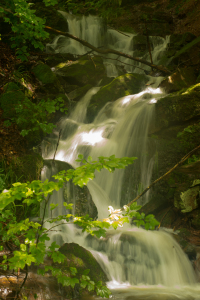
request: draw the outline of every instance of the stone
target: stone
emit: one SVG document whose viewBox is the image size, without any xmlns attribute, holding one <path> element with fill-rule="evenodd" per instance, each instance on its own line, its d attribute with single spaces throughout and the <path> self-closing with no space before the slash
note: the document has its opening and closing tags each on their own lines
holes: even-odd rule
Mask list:
<svg viewBox="0 0 200 300">
<path fill-rule="evenodd" d="M 85 95 L 88 90 L 92 88 L 92 85 L 90 84 L 88 84 L 82 87 L 78 87 L 80 88 L 74 90 L 68 94 L 69 99 L 75 101 L 79 100 L 79 99 Z"/>
<path fill-rule="evenodd" d="M 55 74 L 48 65 L 44 64 L 40 63 L 42 64 L 39 64 L 32 69 L 32 71 L 37 79 L 39 80 L 40 84 L 39 88 L 37 88 L 36 93 L 40 92 L 46 95 L 53 94 L 64 93 L 64 90 L 59 80 Z"/>
<path fill-rule="evenodd" d="M 55 74 L 53 73 L 51 69 L 48 65 L 44 64 L 40 63 L 42 64 L 39 64 L 32 69 L 32 71 L 37 79 L 43 84 L 53 84 L 56 80 L 57 79 Z"/>
<path fill-rule="evenodd" d="M 175 92 L 184 88 L 187 88 L 196 83 L 197 76 L 196 75 L 196 70 L 192 67 L 188 68 L 180 68 L 174 73 L 163 80 L 159 86 L 159 87 L 164 89 L 167 94 L 174 92 Z"/>
<path fill-rule="evenodd" d="M 150 79 L 145 75 L 134 73 L 127 73 L 116 78 L 110 83 L 102 87 L 96 94 L 92 96 L 89 107 L 88 108 L 88 118 L 91 122 L 96 112 L 98 112 L 106 103 L 115 101 L 116 100 L 121 97 L 133 94 L 139 93 L 143 88 L 148 81 Z"/>
<path fill-rule="evenodd" d="M 87 59 L 89 58 L 85 56 L 80 59 L 69 64 L 68 62 L 57 65 L 55 69 L 55 73 L 65 78 L 68 82 L 72 84 L 76 84 L 80 86 L 83 86 L 87 84 L 95 84 L 104 76 L 105 76 L 106 71 L 104 66 L 102 58 L 98 56 L 94 56 L 94 57 Z"/>
<path fill-rule="evenodd" d="M 97 214 L 98 214 L 96 206 L 93 201 L 88 188 L 85 185 L 82 189 L 78 185 L 74 185 L 71 180 L 70 181 L 65 183 L 64 185 L 63 192 L 63 197 L 65 202 L 69 203 L 73 203 L 75 207 L 74 211 L 74 215 L 75 214 L 79 216 L 83 216 L 87 214 L 89 215 L 89 217 L 94 219 L 97 218 Z M 44 162 L 44 166 L 45 166 L 49 169 L 53 170 L 52 175 L 54 175 L 58 173 L 63 170 L 67 171 L 68 170 L 73 169 L 73 167 L 67 163 L 62 161 L 56 161 L 58 160 L 53 161 L 50 159 L 45 159 Z M 55 209 L 53 213 L 57 214 L 57 209 Z M 74 130 L 76 130 L 78 125 L 75 125 Z M 51 180 L 55 180 L 52 177 Z M 72 130 L 71 135 L 73 131 L 73 127 Z M 53 163 L 53 168 L 52 166 Z"/>
<path fill-rule="evenodd" d="M 87 269 L 90 269 L 88 276 L 90 276 L 93 281 L 98 282 L 96 281 L 101 281 L 104 283 L 109 280 L 108 279 L 106 275 L 103 271 L 99 264 L 93 256 L 92 253 L 81 246 L 75 243 L 66 243 L 61 247 L 59 248 L 59 252 L 60 252 L 66 256 L 66 259 L 63 265 L 62 269 L 64 270 L 69 268 L 70 267 L 76 267 L 78 271 L 80 273 Z"/>
<path fill-rule="evenodd" d="M 200 84 L 197 84 L 187 89 L 182 90 L 162 98 L 156 103 L 155 108 L 156 117 L 155 115 L 156 125 L 154 126 L 158 129 L 154 130 L 157 131 L 167 127 L 187 121 L 195 117 L 200 117 Z"/>
</svg>

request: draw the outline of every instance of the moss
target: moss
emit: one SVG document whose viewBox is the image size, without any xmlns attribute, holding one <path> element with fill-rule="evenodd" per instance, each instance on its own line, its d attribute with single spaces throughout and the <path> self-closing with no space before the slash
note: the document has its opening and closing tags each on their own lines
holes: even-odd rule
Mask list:
<svg viewBox="0 0 200 300">
<path fill-rule="evenodd" d="M 72 100 L 77 100 L 79 99 L 86 94 L 87 91 L 92 88 L 92 85 L 90 84 L 88 84 L 84 86 L 74 90 L 68 94 L 69 98 Z"/>
<path fill-rule="evenodd" d="M 90 269 L 90 271 L 89 275 L 91 279 L 92 280 L 96 282 L 101 281 L 105 283 L 108 280 L 107 277 L 93 256 L 89 251 L 75 243 L 65 243 L 59 250 L 60 252 L 66 256 L 66 258 L 64 264 L 61 268 L 66 271 L 71 267 L 76 267 L 78 271 L 78 273 L 82 274 L 84 270 L 89 269 Z"/>
<path fill-rule="evenodd" d="M 56 77 L 56 76 L 52 71 L 50 67 L 45 64 L 40 64 L 35 67 L 34 66 L 33 70 L 32 70 L 37 79 L 43 83 L 44 84 L 50 84 L 55 82 L 57 78 Z"/>
<path fill-rule="evenodd" d="M 159 100 L 156 105 L 156 117 L 157 127 L 167 127 L 174 124 L 189 120 L 195 117 L 200 116 L 200 84 L 191 87 L 178 93 L 175 93 L 169 96 L 167 96 Z"/>
<path fill-rule="evenodd" d="M 83 86 L 90 83 L 94 84 L 95 83 L 102 78 L 105 74 L 105 68 L 101 57 L 96 56 L 89 59 L 85 56 L 83 57 L 77 61 L 73 62 L 70 65 L 68 62 L 57 65 L 55 69 L 56 74 L 57 74 L 63 77 L 67 78 L 68 82 L 72 84 L 77 84 Z"/>
<path fill-rule="evenodd" d="M 90 120 L 93 118 L 94 114 L 102 108 L 107 102 L 111 102 L 116 100 L 121 97 L 133 94 L 139 93 L 145 84 L 148 80 L 147 76 L 135 73 L 131 74 L 127 73 L 116 78 L 110 83 L 102 87 L 92 98 L 90 102 L 90 105 L 88 109 L 88 115 Z"/>
</svg>

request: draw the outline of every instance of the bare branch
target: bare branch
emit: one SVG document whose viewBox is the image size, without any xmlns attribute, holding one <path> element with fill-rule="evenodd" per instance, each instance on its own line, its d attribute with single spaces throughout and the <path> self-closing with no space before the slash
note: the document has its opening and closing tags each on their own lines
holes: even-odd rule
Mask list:
<svg viewBox="0 0 200 300">
<path fill-rule="evenodd" d="M 118 51 L 113 49 L 100 49 L 95 47 L 86 41 L 79 38 L 67 32 L 63 32 L 52 28 L 48 26 L 45 26 L 45 29 L 60 35 L 66 36 L 77 41 L 83 45 L 93 50 L 98 53 L 103 54 L 113 54 L 128 58 L 135 61 L 145 64 L 151 67 L 163 72 L 167 74 L 171 74 L 171 73 L 167 68 L 160 66 L 155 65 L 145 60 L 141 59 L 137 57 L 134 57 L 130 55 Z"/>
<path fill-rule="evenodd" d="M 129 206 L 134 202 L 138 200 L 140 198 L 152 187 L 158 182 L 168 175 L 175 169 L 184 162 L 195 152 L 200 149 L 200 145 L 198 146 L 192 150 L 187 154 L 172 168 L 166 173 L 164 175 L 157 179 L 148 187 L 140 194 L 134 199 L 129 203 L 126 205 Z"/>
</svg>

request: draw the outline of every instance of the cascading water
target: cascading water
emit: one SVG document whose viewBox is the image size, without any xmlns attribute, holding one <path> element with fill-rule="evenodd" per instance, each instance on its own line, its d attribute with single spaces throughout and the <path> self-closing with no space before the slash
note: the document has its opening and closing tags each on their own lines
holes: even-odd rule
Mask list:
<svg viewBox="0 0 200 300">
<path fill-rule="evenodd" d="M 108 231 L 107 237 L 99 240 L 85 235 L 78 234 L 79 230 L 71 226 L 62 226 L 62 232 L 51 237 L 61 244 L 65 242 L 76 242 L 90 250 L 106 273 L 109 279 L 108 285 L 114 292 L 115 299 L 124 299 L 128 300 L 135 299 L 200 299 L 198 295 L 200 289 L 196 282 L 196 278 L 192 267 L 188 259 L 179 246 L 170 235 L 163 231 L 148 232 L 131 226 L 115 231 Z M 147 88 L 139 94 L 126 96 L 117 100 L 113 103 L 107 103 L 97 115 L 91 124 L 86 123 L 87 108 L 91 98 L 101 87 L 95 87 L 90 89 L 67 118 L 61 119 L 54 134 L 43 142 L 43 157 L 47 160 L 53 158 L 57 143 L 59 130 L 62 130 L 55 159 L 60 162 L 68 163 L 76 168 L 80 165 L 75 161 L 80 153 L 86 157 L 90 155 L 94 160 L 100 156 L 109 156 L 113 154 L 117 157 L 130 156 L 139 157 L 134 166 L 135 178 L 145 187 L 149 185 L 153 168 L 155 149 L 147 156 L 146 154 L 149 150 L 148 139 L 148 130 L 154 114 L 154 104 L 162 95 L 162 91 L 157 86 L 161 78 L 150 78 L 151 87 Z M 105 45 L 120 51 L 133 55 L 133 35 L 127 37 L 113 30 L 106 31 L 105 25 L 96 17 L 85 17 L 79 18 L 63 13 L 67 17 L 69 32 L 86 40 L 97 47 Z M 88 187 L 98 211 L 98 219 L 105 218 L 108 214 L 108 204 L 118 209 L 122 202 L 122 185 L 124 174 L 124 170 L 118 170 L 111 174 L 106 170 L 97 174 L 94 181 L 89 182 Z M 76 54 L 82 54 L 88 52 L 87 48 L 81 46 L 76 42 L 59 36 L 46 48 L 59 52 L 72 52 Z M 152 54 L 154 63 L 157 63 L 159 52 L 165 48 L 170 39 L 151 38 L 154 50 Z M 51 196 L 50 203 L 59 203 L 58 209 L 53 211 L 53 217 L 66 212 L 62 207 L 63 197 L 62 192 Z M 117 64 L 112 63 L 105 58 L 104 62 L 107 68 L 108 77 L 118 75 Z M 56 167 L 51 171 L 49 166 L 43 170 L 43 179 L 49 178 L 50 174 L 57 172 L 60 167 Z M 135 68 L 136 72 L 141 72 L 141 65 L 135 63 L 133 67 L 126 65 L 127 72 L 132 72 Z M 142 200 L 142 205 L 148 201 L 148 194 Z M 125 62 L 130 64 L 130 60 L 121 59 Z M 138 191 L 138 185 L 135 190 L 136 195 Z M 144 58 L 147 59 L 147 53 Z"/>
</svg>

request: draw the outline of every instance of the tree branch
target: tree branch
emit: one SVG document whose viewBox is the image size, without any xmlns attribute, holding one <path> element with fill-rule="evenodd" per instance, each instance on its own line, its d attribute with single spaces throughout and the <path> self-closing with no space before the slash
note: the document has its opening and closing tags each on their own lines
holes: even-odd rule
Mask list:
<svg viewBox="0 0 200 300">
<path fill-rule="evenodd" d="M 130 55 L 118 51 L 113 49 L 100 49 L 95 47 L 86 41 L 79 38 L 67 32 L 63 32 L 55 29 L 48 26 L 45 26 L 45 29 L 54 33 L 66 36 L 77 41 L 83 45 L 93 50 L 98 53 L 103 54 L 113 54 L 121 56 L 147 65 L 151 67 L 152 68 L 154 68 L 167 74 L 171 74 L 171 73 L 167 68 L 155 65 L 145 60 L 141 59 L 137 57 L 134 57 Z"/>
<path fill-rule="evenodd" d="M 148 187 L 140 194 L 134 199 L 129 203 L 126 205 L 129 206 L 134 202 L 138 200 L 140 198 L 152 187 L 158 182 L 168 175 L 175 169 L 184 162 L 195 152 L 200 149 L 200 145 L 198 146 L 185 155 L 177 164 L 166 173 L 164 175 L 157 179 Z"/>
</svg>

